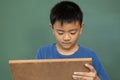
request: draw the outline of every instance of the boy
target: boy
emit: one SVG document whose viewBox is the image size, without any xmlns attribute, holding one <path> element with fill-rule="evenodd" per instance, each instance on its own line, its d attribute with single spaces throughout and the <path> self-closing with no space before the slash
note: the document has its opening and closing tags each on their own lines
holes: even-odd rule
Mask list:
<svg viewBox="0 0 120 80">
<path fill-rule="evenodd" d="M 95 53 L 96 52 L 94 52 L 88 48 L 76 44 L 77 41 L 82 32 L 83 26 L 84 26 L 83 19 L 83 14 L 80 8 L 76 3 L 69 1 L 61 1 L 61 2 L 57 4 L 51 9 L 50 18 L 51 23 L 50 26 L 55 37 L 57 41 L 56 43 L 46 46 L 41 47 L 38 51 L 37 55 L 36 56 L 37 59 L 50 59 L 67 58 L 92 58 L 92 65 L 88 64 L 85 64 L 86 67 L 89 68 L 90 72 L 74 72 L 73 75 L 70 75 L 74 78 L 72 79 L 83 80 L 109 80 L 109 79 L 104 69 Z"/>
</svg>

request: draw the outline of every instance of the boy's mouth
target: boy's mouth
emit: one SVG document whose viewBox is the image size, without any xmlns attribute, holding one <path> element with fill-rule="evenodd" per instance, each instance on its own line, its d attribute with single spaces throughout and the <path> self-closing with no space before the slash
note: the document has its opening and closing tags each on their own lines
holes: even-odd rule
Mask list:
<svg viewBox="0 0 120 80">
<path fill-rule="evenodd" d="M 62 44 L 68 45 L 72 43 L 70 42 L 62 42 Z"/>
</svg>

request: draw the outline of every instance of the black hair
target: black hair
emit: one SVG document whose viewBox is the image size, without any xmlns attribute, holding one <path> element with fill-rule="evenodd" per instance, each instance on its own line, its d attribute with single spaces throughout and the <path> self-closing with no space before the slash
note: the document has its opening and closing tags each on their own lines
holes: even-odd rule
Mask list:
<svg viewBox="0 0 120 80">
<path fill-rule="evenodd" d="M 75 21 L 79 21 L 80 25 L 81 25 L 83 18 L 83 13 L 79 6 L 75 3 L 70 1 L 62 1 L 58 3 L 51 9 L 50 18 L 51 25 L 55 25 L 53 24 L 57 21 L 60 21 L 62 26 L 63 22 L 71 23 L 71 22 Z"/>
</svg>

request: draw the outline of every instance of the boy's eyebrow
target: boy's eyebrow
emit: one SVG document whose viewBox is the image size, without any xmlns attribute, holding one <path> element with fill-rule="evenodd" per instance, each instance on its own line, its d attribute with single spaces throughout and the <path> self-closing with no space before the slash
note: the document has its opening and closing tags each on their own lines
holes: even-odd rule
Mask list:
<svg viewBox="0 0 120 80">
<path fill-rule="evenodd" d="M 70 29 L 72 30 L 68 30 L 71 31 L 77 31 L 79 29 Z"/>
<path fill-rule="evenodd" d="M 64 30 L 57 29 L 57 31 L 61 31 L 64 32 Z"/>
<path fill-rule="evenodd" d="M 79 29 L 73 29 L 69 30 L 69 32 L 72 31 L 77 31 Z M 59 31 L 64 32 L 64 30 L 58 29 L 56 30 Z"/>
</svg>

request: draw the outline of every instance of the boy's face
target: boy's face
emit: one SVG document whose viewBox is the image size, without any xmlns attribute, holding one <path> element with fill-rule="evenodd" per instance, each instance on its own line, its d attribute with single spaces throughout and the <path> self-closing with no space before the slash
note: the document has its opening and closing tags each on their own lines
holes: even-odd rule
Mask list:
<svg viewBox="0 0 120 80">
<path fill-rule="evenodd" d="M 78 41 L 79 36 L 82 32 L 82 30 L 83 24 L 80 25 L 78 21 L 69 23 L 63 23 L 63 25 L 60 24 L 62 23 L 58 21 L 57 20 L 53 26 L 52 25 L 53 29 L 52 27 L 53 34 L 54 34 L 57 41 L 57 46 L 62 49 L 67 50 L 73 49 L 76 45 L 77 39 Z"/>
</svg>

